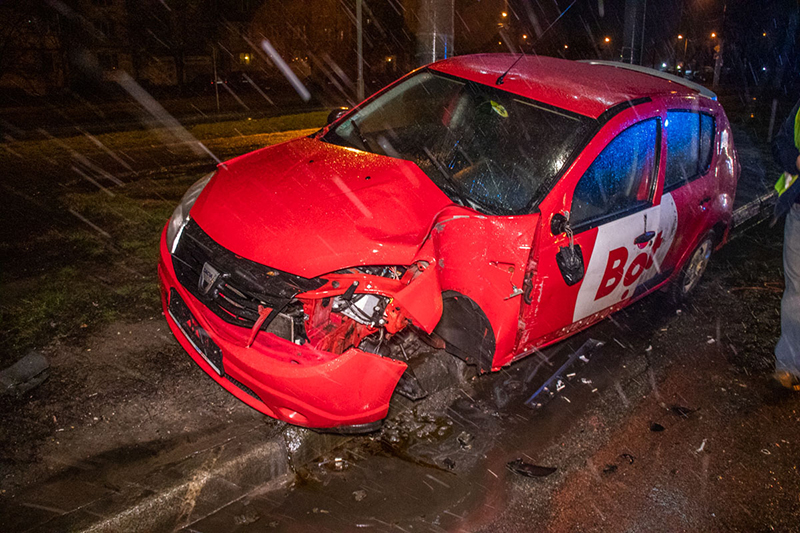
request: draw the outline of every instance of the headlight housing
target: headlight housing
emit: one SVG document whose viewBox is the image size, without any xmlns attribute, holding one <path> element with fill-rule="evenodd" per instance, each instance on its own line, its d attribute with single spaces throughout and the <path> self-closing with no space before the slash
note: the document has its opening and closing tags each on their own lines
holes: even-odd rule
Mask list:
<svg viewBox="0 0 800 533">
<path fill-rule="evenodd" d="M 189 219 L 189 213 L 191 208 L 196 201 L 202 191 L 214 175 L 214 172 L 208 174 L 196 182 L 188 189 L 175 209 L 168 223 L 166 238 L 166 243 L 170 253 L 174 253 L 176 247 L 179 241 L 180 236 Z"/>
</svg>

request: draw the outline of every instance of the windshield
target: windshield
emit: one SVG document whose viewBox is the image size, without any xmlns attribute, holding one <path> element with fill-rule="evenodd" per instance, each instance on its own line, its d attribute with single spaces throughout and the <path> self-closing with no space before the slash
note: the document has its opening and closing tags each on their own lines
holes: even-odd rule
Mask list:
<svg viewBox="0 0 800 533">
<path fill-rule="evenodd" d="M 570 156 L 582 141 L 593 120 L 484 85 L 423 70 L 384 93 L 327 133 L 323 140 L 416 163 L 429 178 L 454 201 L 489 214 L 520 214 L 526 212 L 534 200 L 540 200 L 555 178 L 568 162 Z"/>
</svg>

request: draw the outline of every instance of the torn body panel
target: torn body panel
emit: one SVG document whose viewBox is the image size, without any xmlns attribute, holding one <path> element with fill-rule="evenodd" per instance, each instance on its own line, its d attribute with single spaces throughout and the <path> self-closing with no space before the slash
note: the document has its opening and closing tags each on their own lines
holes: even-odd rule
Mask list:
<svg viewBox="0 0 800 533">
<path fill-rule="evenodd" d="M 491 358 L 491 369 L 499 368 L 511 360 L 518 329 L 518 322 L 525 272 L 539 219 L 539 213 L 524 216 L 490 217 L 482 216 L 469 209 L 454 206 L 443 210 L 438 217 L 431 236 L 438 262 L 436 266 L 441 289 L 465 295 L 477 304 L 488 320 L 494 333 L 494 352 Z"/>
<path fill-rule="evenodd" d="M 374 335 L 383 341 L 412 325 L 423 331 L 431 331 L 441 316 L 441 295 L 431 257 L 408 266 L 350 268 L 317 278 L 302 278 L 249 261 L 217 245 L 194 221 L 188 223 L 174 254 L 170 254 L 162 237 L 162 259 L 159 266 L 164 310 L 173 331 L 193 358 L 220 384 L 253 407 L 270 416 L 307 427 L 361 426 L 384 418 L 393 391 L 407 367 L 405 362 L 360 349 L 365 338 Z M 213 346 L 214 355 L 207 354 L 207 339 Z M 186 309 L 176 314 L 175 304 Z"/>
<path fill-rule="evenodd" d="M 250 328 L 228 322 L 220 317 L 179 282 L 162 235 L 159 269 L 162 301 L 169 326 L 181 344 L 197 363 L 221 386 L 252 407 L 271 417 L 306 427 L 319 428 L 362 425 L 377 421 L 386 416 L 391 396 L 407 365 L 403 362 L 358 349 L 356 343 L 374 329 L 346 318 L 323 334 L 313 336 L 317 343 L 307 342 L 300 344 L 266 331 L 261 331 L 247 348 Z M 184 314 L 176 313 L 176 304 L 185 306 Z M 310 301 L 322 303 L 322 298 Z"/>
</svg>

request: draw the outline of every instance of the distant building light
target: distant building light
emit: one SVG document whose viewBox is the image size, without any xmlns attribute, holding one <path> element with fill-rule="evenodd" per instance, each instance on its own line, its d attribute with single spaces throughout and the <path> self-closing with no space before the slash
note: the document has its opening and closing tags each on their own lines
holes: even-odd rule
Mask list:
<svg viewBox="0 0 800 533">
<path fill-rule="evenodd" d="M 502 12 L 501 15 L 504 19 L 505 18 L 508 16 L 507 12 Z"/>
<path fill-rule="evenodd" d="M 765 33 L 764 31 L 762 34 L 763 37 L 766 37 L 767 35 L 766 31 Z"/>
<path fill-rule="evenodd" d="M 713 32 L 710 34 L 711 38 L 716 38 L 717 36 L 718 35 L 714 32 Z"/>
<path fill-rule="evenodd" d="M 667 68 L 668 64 L 667 66 L 667 62 L 666 64 L 665 62 L 661 64 L 662 68 Z"/>
<path fill-rule="evenodd" d="M 604 40 L 605 43 L 609 43 L 611 41 L 610 37 L 605 37 Z"/>
<path fill-rule="evenodd" d="M 676 37 L 680 40 L 682 40 L 684 38 L 682 34 L 680 34 Z"/>
<path fill-rule="evenodd" d="M 766 71 L 768 69 L 766 67 L 762 67 L 762 71 Z"/>
<path fill-rule="evenodd" d="M 564 49 L 568 49 L 569 48 L 567 44 L 565 44 L 564 47 Z"/>
<path fill-rule="evenodd" d="M 239 56 L 239 60 L 241 65 L 250 65 L 251 61 L 251 55 L 248 53 L 240 53 Z"/>
<path fill-rule="evenodd" d="M 528 37 L 527 34 L 523 34 L 522 38 L 525 39 L 529 38 Z"/>
</svg>

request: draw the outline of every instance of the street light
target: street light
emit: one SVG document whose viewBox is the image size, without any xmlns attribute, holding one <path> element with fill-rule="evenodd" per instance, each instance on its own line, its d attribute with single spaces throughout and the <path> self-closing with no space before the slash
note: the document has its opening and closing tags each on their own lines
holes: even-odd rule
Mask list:
<svg viewBox="0 0 800 533">
<path fill-rule="evenodd" d="M 502 12 L 501 15 L 504 19 L 505 18 L 508 16 L 507 12 Z"/>
<path fill-rule="evenodd" d="M 714 32 L 713 31 L 710 35 L 711 38 L 716 38 L 717 36 L 718 35 Z"/>
<path fill-rule="evenodd" d="M 604 40 L 605 43 L 610 43 L 611 40 L 610 37 L 605 37 Z"/>
</svg>

